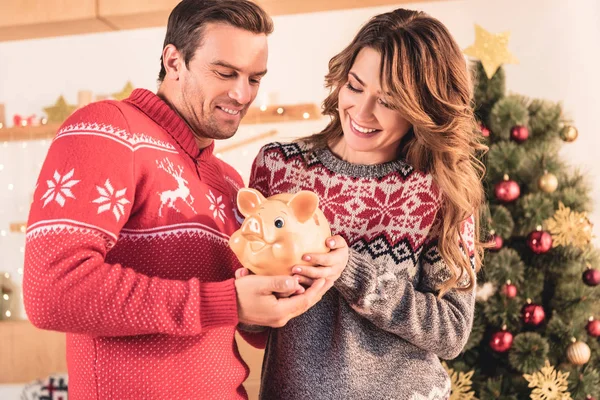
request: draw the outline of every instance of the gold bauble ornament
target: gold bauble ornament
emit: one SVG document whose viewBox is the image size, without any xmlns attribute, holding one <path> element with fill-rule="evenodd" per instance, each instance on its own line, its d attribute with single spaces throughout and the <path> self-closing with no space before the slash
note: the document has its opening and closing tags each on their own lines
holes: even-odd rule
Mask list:
<svg viewBox="0 0 600 400">
<path fill-rule="evenodd" d="M 546 193 L 553 193 L 557 189 L 558 185 L 558 181 L 557 177 L 553 174 L 545 171 L 543 175 L 539 178 L 538 183 L 538 188 Z"/>
<path fill-rule="evenodd" d="M 487 31 L 477 24 L 475 26 L 475 43 L 463 51 L 464 54 L 475 58 L 481 61 L 487 77 L 491 79 L 501 65 L 508 63 L 517 64 L 518 60 L 508 51 L 508 44 L 510 33 L 506 32 L 498 34 L 493 34 Z"/>
<path fill-rule="evenodd" d="M 578 135 L 578 131 L 576 127 L 569 125 L 565 125 L 561 130 L 560 135 L 561 139 L 566 142 L 573 142 L 577 139 Z"/>
<path fill-rule="evenodd" d="M 573 343 L 567 347 L 567 358 L 569 362 L 575 365 L 583 365 L 587 363 L 590 359 L 591 355 L 591 351 L 589 347 L 586 343 L 572 339 Z"/>
</svg>

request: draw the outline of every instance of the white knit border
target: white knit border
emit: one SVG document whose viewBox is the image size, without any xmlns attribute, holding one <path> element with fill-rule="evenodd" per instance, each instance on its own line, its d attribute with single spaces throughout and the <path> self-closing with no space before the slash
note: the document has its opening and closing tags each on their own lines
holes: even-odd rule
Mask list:
<svg viewBox="0 0 600 400">
<path fill-rule="evenodd" d="M 199 223 L 184 223 L 180 224 L 168 225 L 158 227 L 142 229 L 122 229 L 119 238 L 126 238 L 132 240 L 144 239 L 145 240 L 150 240 L 158 238 L 162 238 L 166 239 L 171 236 L 192 235 L 207 236 L 218 242 L 228 244 L 229 235 L 209 226 Z"/>
<path fill-rule="evenodd" d="M 81 123 L 64 127 L 58 131 L 55 140 L 65 137 L 72 136 L 97 136 L 107 138 L 123 145 L 134 151 L 144 148 L 151 148 L 177 154 L 178 152 L 172 144 L 152 137 L 144 133 L 131 133 L 122 129 L 118 129 L 110 125 Z"/>
<path fill-rule="evenodd" d="M 107 247 L 111 248 L 116 244 L 117 236 L 111 232 L 97 226 L 78 221 L 67 219 L 57 219 L 55 220 L 45 220 L 34 223 L 27 228 L 26 239 L 36 238 L 47 235 L 50 233 L 57 233 L 73 231 L 80 232 L 86 234 L 93 234 L 103 239 L 107 243 Z"/>
</svg>

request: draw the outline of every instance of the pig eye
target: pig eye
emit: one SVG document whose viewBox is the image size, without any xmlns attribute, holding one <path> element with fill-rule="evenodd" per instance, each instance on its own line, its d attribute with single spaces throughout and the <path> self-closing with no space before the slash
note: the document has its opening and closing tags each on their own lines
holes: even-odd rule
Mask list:
<svg viewBox="0 0 600 400">
<path fill-rule="evenodd" d="M 274 224 L 276 228 L 282 228 L 284 226 L 284 222 L 283 218 L 280 217 L 276 219 L 275 220 Z"/>
</svg>

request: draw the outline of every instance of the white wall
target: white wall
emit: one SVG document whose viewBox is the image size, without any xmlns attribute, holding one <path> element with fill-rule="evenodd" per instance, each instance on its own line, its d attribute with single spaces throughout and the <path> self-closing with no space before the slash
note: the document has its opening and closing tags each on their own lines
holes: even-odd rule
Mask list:
<svg viewBox="0 0 600 400">
<path fill-rule="evenodd" d="M 491 32 L 511 31 L 510 50 L 520 60 L 520 64 L 506 66 L 508 89 L 513 92 L 563 102 L 565 110 L 571 115 L 580 131 L 579 141 L 565 146 L 564 156 L 589 173 L 596 210 L 591 216 L 597 234 L 600 223 L 600 163 L 594 154 L 600 143 L 598 115 L 600 108 L 600 0 L 456 0 L 403 5 L 426 11 L 446 24 L 463 49 L 474 42 L 474 24 L 478 23 Z M 138 86 L 155 90 L 164 28 L 141 30 L 14 42 L 0 43 L 0 102 L 5 103 L 9 122 L 14 114 L 41 114 L 43 107 L 53 103 L 61 93 L 72 103 L 77 103 L 77 90 L 90 90 L 97 94 L 106 94 L 119 91 L 128 79 Z M 280 103 L 321 102 L 324 97 L 323 81 L 329 58 L 345 46 L 363 23 L 372 15 L 389 10 L 394 7 L 371 8 L 300 15 L 275 17 L 275 32 L 270 39 L 269 73 L 263 81 L 258 99 L 274 99 Z M 0 146 L 0 190 L 0 271 L 7 271 L 19 282 L 24 235 L 7 233 L 9 222 L 26 219 L 27 211 L 38 169 L 49 144 L 39 142 L 11 142 Z M 281 138 L 285 139 L 314 132 L 324 125 L 323 121 L 276 126 Z M 245 176 L 260 143 L 239 152 L 224 154 L 224 158 L 231 161 Z M 274 126 L 244 126 L 234 140 L 266 131 Z"/>
</svg>

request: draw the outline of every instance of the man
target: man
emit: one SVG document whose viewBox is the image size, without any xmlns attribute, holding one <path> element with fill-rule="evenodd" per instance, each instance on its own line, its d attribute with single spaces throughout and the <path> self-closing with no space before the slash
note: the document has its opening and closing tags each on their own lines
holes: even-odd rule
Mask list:
<svg viewBox="0 0 600 400">
<path fill-rule="evenodd" d="M 291 277 L 246 276 L 234 281 L 234 270 L 240 266 L 227 245 L 228 237 L 240 226 L 235 216 L 236 192 L 244 184 L 233 168 L 213 156 L 214 140 L 232 137 L 256 94 L 267 65 L 267 35 L 273 31 L 272 21 L 261 8 L 247 0 L 184 0 L 171 12 L 163 51 L 158 94 L 137 88 L 127 100 L 96 102 L 76 112 L 63 124 L 51 146 L 36 188 L 28 225 L 23 291 L 26 310 L 32 323 L 41 328 L 67 332 L 67 356 L 71 399 L 246 399 L 242 383 L 249 373 L 237 350 L 234 339 L 236 324 L 281 326 L 317 302 L 330 285 L 321 280 L 298 296 L 284 297 L 305 290 Z"/>
</svg>

